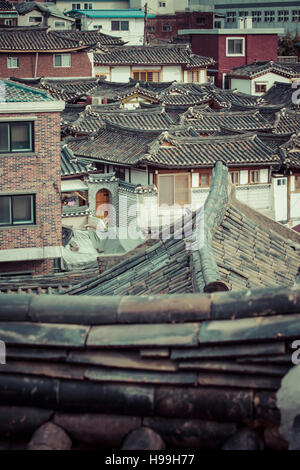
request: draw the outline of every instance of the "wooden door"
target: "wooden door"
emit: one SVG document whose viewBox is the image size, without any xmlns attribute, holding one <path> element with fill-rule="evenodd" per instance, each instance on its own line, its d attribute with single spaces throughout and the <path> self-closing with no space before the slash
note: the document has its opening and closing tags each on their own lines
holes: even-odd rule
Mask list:
<svg viewBox="0 0 300 470">
<path fill-rule="evenodd" d="M 108 205 L 110 201 L 110 194 L 108 190 L 104 189 L 97 191 L 96 198 L 96 216 L 99 217 L 107 217 L 108 215 Z"/>
</svg>

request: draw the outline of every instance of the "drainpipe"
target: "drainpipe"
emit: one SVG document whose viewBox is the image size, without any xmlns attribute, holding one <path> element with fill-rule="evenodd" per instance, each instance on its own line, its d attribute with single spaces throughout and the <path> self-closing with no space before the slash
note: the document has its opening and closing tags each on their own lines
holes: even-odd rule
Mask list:
<svg viewBox="0 0 300 470">
<path fill-rule="evenodd" d="M 35 66 L 34 77 L 35 79 L 37 75 L 38 60 L 38 52 L 36 52 Z"/>
</svg>

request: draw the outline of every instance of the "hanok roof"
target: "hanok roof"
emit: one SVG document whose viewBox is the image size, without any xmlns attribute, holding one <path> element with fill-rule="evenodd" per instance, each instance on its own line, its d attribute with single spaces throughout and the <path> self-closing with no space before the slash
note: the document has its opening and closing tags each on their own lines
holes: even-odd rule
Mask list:
<svg viewBox="0 0 300 470">
<path fill-rule="evenodd" d="M 39 87 L 45 89 L 53 96 L 57 99 L 69 102 L 75 101 L 82 97 L 86 97 L 92 93 L 97 87 L 98 83 L 98 79 L 92 78 L 82 79 L 77 80 L 71 79 L 59 80 L 41 79 Z"/>
<path fill-rule="evenodd" d="M 120 46 L 126 43 L 119 37 L 116 37 L 105 34 L 98 30 L 79 31 L 69 30 L 65 30 L 63 31 L 56 31 L 65 37 L 72 40 L 81 41 L 86 45 L 92 45 L 97 44 L 103 46 Z"/>
<path fill-rule="evenodd" d="M 92 111 L 90 107 L 86 107 L 85 112 L 81 113 L 77 121 L 74 122 L 70 127 L 70 129 L 82 134 L 88 134 L 96 132 L 107 123 L 111 127 L 113 126 L 134 131 L 136 130 L 153 131 L 161 131 L 166 130 L 175 125 L 175 123 L 166 111 L 162 108 L 147 110 L 133 110 L 111 109 L 111 111 L 105 108 L 103 112 Z M 96 108 L 100 111 L 100 107 Z"/>
<path fill-rule="evenodd" d="M 203 57 L 192 53 L 189 47 L 176 45 L 169 45 L 165 46 L 157 45 L 145 46 L 126 46 L 119 48 L 115 48 L 107 53 L 99 54 L 94 54 L 94 61 L 95 65 L 154 65 L 182 64 L 185 68 L 206 67 L 214 62 L 213 58 Z"/>
<path fill-rule="evenodd" d="M 296 95 L 297 100 L 293 99 L 293 95 L 297 90 L 294 88 L 292 83 L 275 82 L 273 86 L 263 95 L 263 99 L 266 104 L 283 106 L 287 108 L 293 108 L 299 106 L 300 103 L 298 99 L 297 93 Z"/>
<path fill-rule="evenodd" d="M 274 123 L 274 127 L 273 134 L 287 134 L 298 133 L 300 130 L 300 111 L 282 109 L 281 111 L 276 114 L 276 118 Z"/>
<path fill-rule="evenodd" d="M 12 81 L 6 80 L 2 80 L 0 83 L 0 102 L 28 102 L 53 101 L 54 99 L 47 93 L 43 91 L 24 85 L 19 84 Z"/>
<path fill-rule="evenodd" d="M 201 210 L 188 220 L 183 237 L 181 226 L 174 229 L 170 236 L 163 239 L 143 253 L 134 256 L 106 271 L 90 282 L 83 282 L 66 292 L 73 295 L 140 295 L 181 293 L 210 291 L 218 282 L 234 290 L 263 287 L 293 285 L 297 274 L 300 262 L 300 236 L 236 200 L 231 185 L 228 192 L 228 171 L 219 161 L 213 172 L 210 191 L 201 218 Z M 201 240 L 201 223 L 205 220 Z"/>
<path fill-rule="evenodd" d="M 220 131 L 222 129 L 229 129 L 241 131 L 253 131 L 260 130 L 269 131 L 273 128 L 273 124 L 271 123 L 260 114 L 258 110 L 251 111 L 237 112 L 224 111 L 222 112 L 198 112 L 191 108 L 182 116 L 182 121 L 187 122 L 191 125 L 200 130 Z"/>
<path fill-rule="evenodd" d="M 267 73 L 273 73 L 287 77 L 292 78 L 296 78 L 300 76 L 300 63 L 282 63 L 271 61 L 258 61 L 242 66 L 233 68 L 229 73 L 229 76 L 234 77 L 247 78 L 251 79 L 258 76 L 263 75 Z"/>
<path fill-rule="evenodd" d="M 91 298 L 86 297 L 1 295 L 0 337 L 5 341 L 7 362 L 0 367 L 1 419 L 3 434 L 11 439 L 25 435 L 28 440 L 43 423 L 52 424 L 54 430 L 64 430 L 76 443 L 102 449 L 121 448 L 126 437 L 132 430 L 152 429 L 158 433 L 169 448 L 221 449 L 230 438 L 237 439 L 236 433 L 241 429 L 253 437 L 255 446 L 261 445 L 254 431 L 248 431 L 259 425 L 259 430 L 278 429 L 280 425 L 280 412 L 276 405 L 276 393 L 285 374 L 291 369 L 292 341 L 300 336 L 299 319 L 300 288 L 260 289 L 236 293 L 169 295 L 152 295 L 141 298 L 120 296 Z M 280 447 L 285 442 L 276 437 Z"/>
<path fill-rule="evenodd" d="M 82 174 L 80 175 L 85 175 L 94 169 L 92 165 L 88 165 L 78 160 L 74 155 L 70 148 L 64 143 L 61 150 L 61 176 L 63 177 L 77 175 Z"/>
<path fill-rule="evenodd" d="M 20 3 L 16 4 L 16 10 L 18 11 L 19 15 L 23 15 L 28 13 L 34 10 L 37 10 L 44 14 L 46 13 L 58 18 L 61 18 L 67 21 L 74 22 L 73 18 L 68 17 L 61 12 L 54 3 L 48 2 L 43 3 L 41 2 L 30 1 L 26 2 L 25 1 Z"/>
<path fill-rule="evenodd" d="M 91 137 L 82 139 L 77 139 L 69 141 L 68 145 L 76 156 L 81 157 L 90 158 L 95 160 L 121 163 L 125 165 L 131 165 L 137 162 L 148 150 L 148 145 L 153 142 L 156 137 L 160 132 L 155 134 L 151 133 L 139 132 L 135 130 L 132 131 L 109 128 L 101 128 L 95 137 Z"/>
<path fill-rule="evenodd" d="M 0 0 L 0 11 L 8 11 L 15 10 L 15 8 L 11 3 L 6 0 Z"/>
<path fill-rule="evenodd" d="M 208 167 L 213 167 L 218 160 L 229 166 L 262 165 L 280 164 L 280 159 L 278 155 L 258 138 L 256 134 L 249 134 L 212 136 L 204 137 L 184 137 L 182 138 L 164 134 L 160 139 L 160 144 L 156 142 L 149 150 L 143 159 L 148 163 L 154 166 L 172 168 L 185 168 Z M 164 141 L 169 142 L 170 145 L 163 145 Z"/>
<path fill-rule="evenodd" d="M 0 52 L 7 52 L 11 51 L 25 53 L 35 52 L 48 53 L 55 51 L 63 51 L 82 50 L 88 47 L 87 45 L 82 43 L 78 40 L 71 39 L 57 31 L 48 30 L 47 28 L 31 28 L 14 27 L 10 28 L 0 28 Z"/>
</svg>

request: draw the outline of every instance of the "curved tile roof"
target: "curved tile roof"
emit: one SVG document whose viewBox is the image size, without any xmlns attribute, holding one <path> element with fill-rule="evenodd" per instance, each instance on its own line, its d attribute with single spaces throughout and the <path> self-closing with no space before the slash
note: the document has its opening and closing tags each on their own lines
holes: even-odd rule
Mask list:
<svg viewBox="0 0 300 470">
<path fill-rule="evenodd" d="M 107 53 L 99 54 L 94 54 L 94 63 L 103 65 L 107 64 L 112 65 L 127 65 L 153 65 L 181 64 L 189 68 L 196 67 L 205 67 L 215 62 L 212 58 L 199 56 L 192 54 L 190 49 L 185 46 L 174 45 L 162 46 L 152 45 L 150 46 L 124 46 L 120 48 L 115 48 Z"/>
</svg>

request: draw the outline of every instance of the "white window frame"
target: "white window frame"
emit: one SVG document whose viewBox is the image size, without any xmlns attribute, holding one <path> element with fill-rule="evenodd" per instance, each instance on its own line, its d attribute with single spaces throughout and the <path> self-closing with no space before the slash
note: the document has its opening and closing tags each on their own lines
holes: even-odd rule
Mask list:
<svg viewBox="0 0 300 470">
<path fill-rule="evenodd" d="M 65 54 L 54 54 L 53 57 L 53 66 L 56 68 L 70 68 L 71 66 L 71 54 L 69 53 Z M 55 65 L 55 57 L 57 56 L 61 56 L 62 58 L 66 56 L 68 56 L 70 60 L 69 61 L 69 65 L 64 65 L 63 62 L 63 58 L 62 61 L 62 65 Z"/>
<path fill-rule="evenodd" d="M 9 56 L 7 58 L 7 68 L 10 69 L 19 68 L 19 57 Z M 16 61 L 17 65 L 10 65 L 10 61 L 12 60 L 12 61 Z"/>
<path fill-rule="evenodd" d="M 226 57 L 244 57 L 245 55 L 245 38 L 243 37 L 227 37 L 226 40 Z M 242 53 L 229 53 L 228 50 L 228 45 L 230 40 L 242 40 Z"/>
</svg>

